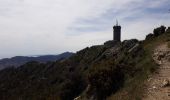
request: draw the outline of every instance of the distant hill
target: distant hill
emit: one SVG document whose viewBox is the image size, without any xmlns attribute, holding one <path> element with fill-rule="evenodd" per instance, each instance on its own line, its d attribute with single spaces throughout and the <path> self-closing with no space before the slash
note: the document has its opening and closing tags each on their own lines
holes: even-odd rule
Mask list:
<svg viewBox="0 0 170 100">
<path fill-rule="evenodd" d="M 22 65 L 26 63 L 31 61 L 35 61 L 43 63 L 50 61 L 54 61 L 67 58 L 74 54 L 75 53 L 68 52 L 63 53 L 58 55 L 45 55 L 33 57 L 23 56 L 17 56 L 10 58 L 5 58 L 0 60 L 0 70 L 1 70 L 5 68 L 13 66 L 13 67 L 17 67 Z"/>
</svg>

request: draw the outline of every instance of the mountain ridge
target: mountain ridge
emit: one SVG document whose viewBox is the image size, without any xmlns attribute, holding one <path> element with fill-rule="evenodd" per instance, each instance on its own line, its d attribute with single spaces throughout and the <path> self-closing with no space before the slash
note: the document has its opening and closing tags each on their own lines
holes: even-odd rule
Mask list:
<svg viewBox="0 0 170 100">
<path fill-rule="evenodd" d="M 21 65 L 26 63 L 30 61 L 37 61 L 43 63 L 50 61 L 54 61 L 67 58 L 73 55 L 75 53 L 69 52 L 65 52 L 57 55 L 47 55 L 33 56 L 17 56 L 9 58 L 6 58 L 0 59 L 0 70 L 1 70 L 8 67 L 17 67 L 21 66 Z"/>
</svg>

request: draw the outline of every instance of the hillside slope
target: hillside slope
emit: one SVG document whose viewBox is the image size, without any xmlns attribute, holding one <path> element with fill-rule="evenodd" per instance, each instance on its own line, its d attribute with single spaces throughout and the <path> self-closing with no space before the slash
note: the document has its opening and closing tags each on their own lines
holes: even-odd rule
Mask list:
<svg viewBox="0 0 170 100">
<path fill-rule="evenodd" d="M 153 59 L 150 61 L 145 65 L 143 65 L 143 67 L 148 68 L 151 66 L 153 67 L 150 69 L 145 69 L 144 73 L 140 75 L 142 76 L 139 76 L 144 78 L 142 79 L 138 78 L 128 84 L 125 85 L 124 88 L 109 97 L 108 100 L 169 100 L 170 98 L 168 97 L 168 99 L 160 99 L 156 97 L 161 95 L 158 95 L 150 93 L 152 91 L 154 93 L 152 90 L 155 89 L 155 85 L 151 84 L 154 83 L 154 80 L 152 80 L 153 76 L 159 72 L 161 68 L 159 64 L 155 60 L 155 58 L 153 58 L 155 54 L 155 50 L 159 49 L 157 48 L 162 49 L 160 48 L 163 44 L 163 48 L 164 47 L 166 43 L 170 48 L 170 26 L 165 32 L 164 29 L 165 29 L 162 25 L 161 27 L 154 29 L 153 34 L 149 34 L 146 36 L 146 40 L 142 41 L 142 44 L 145 51 L 147 55 L 146 56 L 147 58 L 145 59 Z M 164 95 L 168 96 L 168 92 L 167 92 L 162 95 L 163 97 Z M 147 72 L 150 70 L 151 72 L 152 73 Z M 152 65 L 153 63 L 154 61 L 154 65 Z M 166 76 L 169 77 L 170 77 L 170 76 Z M 152 98 L 149 97 L 151 96 Z M 139 63 L 141 63 L 140 61 Z M 158 81 L 157 79 L 156 81 Z M 144 76 L 146 77 L 143 77 Z M 162 83 L 161 84 L 162 86 Z M 151 91 L 150 90 L 151 88 Z"/>
<path fill-rule="evenodd" d="M 153 51 L 155 47 L 162 43 L 166 42 L 170 40 L 170 28 L 165 32 L 165 27 L 162 27 L 155 29 L 154 34 L 149 34 L 145 41 L 139 41 L 135 39 L 122 41 L 124 42 L 109 41 L 101 45 L 89 47 L 77 52 L 76 54 L 67 59 L 59 60 L 60 61 L 46 63 L 30 62 L 21 66 L 17 68 L 10 68 L 0 71 L 0 96 L 1 100 L 50 100 L 74 100 L 72 99 L 81 100 L 140 100 L 145 97 L 146 89 L 146 82 L 149 76 L 153 74 L 158 68 L 158 65 L 154 61 L 152 57 Z"/>
</svg>

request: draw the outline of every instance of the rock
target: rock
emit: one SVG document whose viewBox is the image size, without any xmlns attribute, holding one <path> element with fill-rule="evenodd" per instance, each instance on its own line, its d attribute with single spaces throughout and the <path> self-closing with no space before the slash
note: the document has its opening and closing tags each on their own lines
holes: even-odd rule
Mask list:
<svg viewBox="0 0 170 100">
<path fill-rule="evenodd" d="M 169 51 L 158 51 L 158 50 L 154 52 L 153 57 L 156 62 L 157 60 L 157 63 L 161 65 L 162 63 L 163 65 L 164 61 L 168 61 L 170 59 L 170 55 Z"/>
<path fill-rule="evenodd" d="M 106 42 L 105 41 L 104 46 L 109 47 L 113 47 L 117 44 L 120 43 L 120 42 L 112 40 Z"/>
<path fill-rule="evenodd" d="M 161 87 L 167 87 L 169 84 L 170 83 L 168 79 L 164 79 L 161 85 Z"/>
<path fill-rule="evenodd" d="M 141 45 L 140 47 L 139 43 L 135 44 L 128 52 L 130 53 L 133 52 L 137 52 L 141 49 Z"/>
<path fill-rule="evenodd" d="M 151 87 L 154 89 L 156 89 L 156 86 Z"/>
<path fill-rule="evenodd" d="M 111 48 L 106 50 L 102 55 L 102 57 L 105 56 L 106 58 L 113 57 L 117 57 L 119 55 L 121 47 L 118 43 L 117 46 L 116 44 L 113 48 L 112 46 Z"/>
<path fill-rule="evenodd" d="M 130 39 L 132 40 L 126 40 L 122 42 L 122 44 L 123 48 L 124 48 L 128 50 L 132 48 L 138 43 L 139 43 L 139 41 L 135 39 Z"/>
<path fill-rule="evenodd" d="M 81 96 L 77 96 L 79 97 L 74 98 L 74 100 L 81 100 Z"/>
</svg>

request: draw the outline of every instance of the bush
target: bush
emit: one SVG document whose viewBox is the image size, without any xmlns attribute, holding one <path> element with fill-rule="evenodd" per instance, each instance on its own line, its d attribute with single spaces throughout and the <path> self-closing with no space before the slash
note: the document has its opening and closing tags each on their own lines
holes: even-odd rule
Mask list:
<svg viewBox="0 0 170 100">
<path fill-rule="evenodd" d="M 114 93 L 122 87 L 124 82 L 124 75 L 121 70 L 120 68 L 114 67 L 109 67 L 109 69 L 106 65 L 105 68 L 98 69 L 95 71 L 91 71 L 93 72 L 89 73 L 88 77 L 88 81 L 91 87 L 91 89 L 90 90 L 94 92 L 95 94 L 96 92 L 96 98 L 97 96 L 98 100 L 102 100 L 106 98 L 106 96 L 111 95 L 109 94 Z"/>
<path fill-rule="evenodd" d="M 159 27 L 155 29 L 154 28 L 153 34 L 154 32 L 154 36 L 158 36 L 163 33 L 165 33 L 166 27 L 165 26 L 161 26 Z"/>
<path fill-rule="evenodd" d="M 66 80 L 62 86 L 60 93 L 59 92 L 61 100 L 73 100 L 76 96 L 80 95 L 81 92 L 85 89 L 86 85 L 83 80 L 81 76 L 80 75 L 75 73 L 75 75 L 70 76 L 73 77 L 68 80 Z"/>
<path fill-rule="evenodd" d="M 147 35 L 145 39 L 145 40 L 149 40 L 149 39 L 153 38 L 154 35 L 151 33 Z"/>
</svg>

